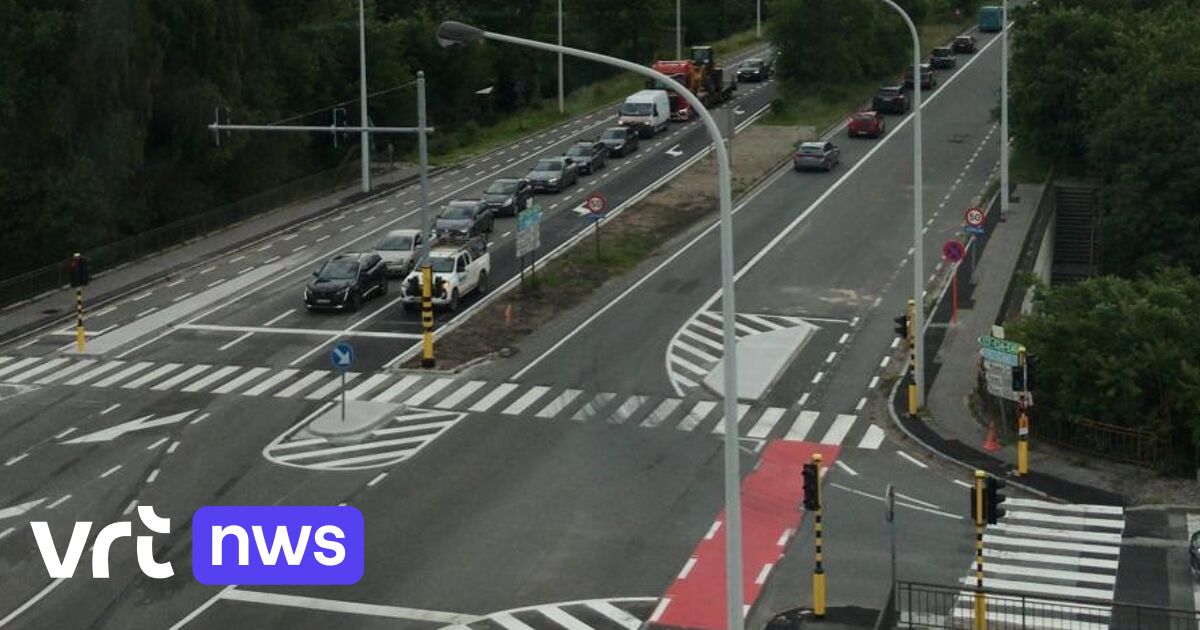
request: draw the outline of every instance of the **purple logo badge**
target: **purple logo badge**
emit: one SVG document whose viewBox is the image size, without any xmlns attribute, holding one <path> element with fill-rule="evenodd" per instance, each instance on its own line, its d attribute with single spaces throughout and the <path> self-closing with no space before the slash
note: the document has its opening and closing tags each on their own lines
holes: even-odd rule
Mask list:
<svg viewBox="0 0 1200 630">
<path fill-rule="evenodd" d="M 206 506 L 196 511 L 192 520 L 192 561 L 194 578 L 206 585 L 346 585 L 357 583 L 363 575 L 365 550 L 364 521 L 358 509 L 348 506 Z"/>
</svg>

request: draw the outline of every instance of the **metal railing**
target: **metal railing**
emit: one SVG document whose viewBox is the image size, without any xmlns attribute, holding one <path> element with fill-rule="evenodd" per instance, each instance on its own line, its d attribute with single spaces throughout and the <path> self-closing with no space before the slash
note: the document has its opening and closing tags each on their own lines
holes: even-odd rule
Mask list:
<svg viewBox="0 0 1200 630">
<path fill-rule="evenodd" d="M 237 224 L 245 220 L 299 200 L 331 192 L 354 179 L 343 162 L 342 166 L 313 174 L 240 200 L 101 246 L 85 249 L 82 253 L 89 258 L 90 269 L 93 275 L 162 251 Z M 73 252 L 64 252 L 62 262 L 44 266 L 0 281 L 0 310 L 10 305 L 68 285 L 68 257 Z"/>
<path fill-rule="evenodd" d="M 987 629 L 992 630 L 1108 630 L 1112 628 L 1129 630 L 1194 630 L 1200 620 L 1200 612 L 1110 601 L 1082 599 L 1068 599 L 1011 591 L 988 589 L 983 592 L 986 603 Z M 902 581 L 897 584 L 895 628 L 968 630 L 973 629 L 975 592 L 971 587 L 952 587 Z"/>
</svg>

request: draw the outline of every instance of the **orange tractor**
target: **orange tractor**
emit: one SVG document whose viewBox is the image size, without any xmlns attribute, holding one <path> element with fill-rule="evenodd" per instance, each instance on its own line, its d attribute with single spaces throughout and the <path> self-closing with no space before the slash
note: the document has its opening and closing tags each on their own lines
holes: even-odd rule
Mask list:
<svg viewBox="0 0 1200 630">
<path fill-rule="evenodd" d="M 653 69 L 670 77 L 683 85 L 700 99 L 706 107 L 715 107 L 731 99 L 736 86 L 736 78 L 733 72 L 715 65 L 714 53 L 711 46 L 693 46 L 691 59 L 681 60 L 657 61 L 652 64 Z M 668 90 L 671 110 L 670 115 L 671 120 L 684 121 L 689 120 L 695 116 L 693 109 L 684 98 L 660 82 L 651 80 L 647 83 L 647 88 Z"/>
</svg>

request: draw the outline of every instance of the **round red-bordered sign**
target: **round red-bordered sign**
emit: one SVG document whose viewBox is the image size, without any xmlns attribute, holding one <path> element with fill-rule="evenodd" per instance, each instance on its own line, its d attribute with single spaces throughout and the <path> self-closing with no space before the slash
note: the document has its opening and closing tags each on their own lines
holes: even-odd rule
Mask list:
<svg viewBox="0 0 1200 630">
<path fill-rule="evenodd" d="M 970 207 L 965 213 L 964 217 L 967 224 L 972 227 L 981 227 L 984 223 L 985 219 L 985 215 L 982 209 L 978 207 Z"/>
<path fill-rule="evenodd" d="M 942 249 L 942 253 L 945 260 L 953 263 L 961 261 L 965 255 L 965 247 L 961 241 L 954 239 L 946 241 Z"/>
<path fill-rule="evenodd" d="M 586 197 L 585 206 L 590 213 L 598 215 L 606 212 L 607 208 L 607 201 L 605 196 L 601 193 L 597 192 L 593 192 Z"/>
</svg>

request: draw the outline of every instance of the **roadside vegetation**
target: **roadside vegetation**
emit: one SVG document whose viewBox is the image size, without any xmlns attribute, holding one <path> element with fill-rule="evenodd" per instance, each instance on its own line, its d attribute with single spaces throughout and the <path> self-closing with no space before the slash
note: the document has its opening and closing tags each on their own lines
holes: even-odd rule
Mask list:
<svg viewBox="0 0 1200 630">
<path fill-rule="evenodd" d="M 898 83 L 911 57 L 911 36 L 899 16 L 891 9 L 876 0 L 855 0 L 833 3 L 822 0 L 779 0 L 772 5 L 773 19 L 769 25 L 768 34 L 779 55 L 777 67 L 778 92 L 765 124 L 804 124 L 826 129 L 868 102 L 880 85 Z M 972 23 L 979 1 L 901 0 L 900 4 L 917 24 L 923 55 L 927 56 L 932 48 L 943 45 Z"/>
<path fill-rule="evenodd" d="M 1103 276 L 1068 286 L 1037 287 L 1034 313 L 1011 324 L 1011 334 L 1042 359 L 1036 383 L 1041 423 L 1071 423 L 1083 418 L 1158 434 L 1176 472 L 1193 469 L 1200 444 L 1200 319 L 1200 203 L 1200 124 L 1195 117 L 1177 113 L 1191 111 L 1200 93 L 1200 2 L 1189 0 L 1040 0 L 1037 6 L 1017 9 L 1011 75 L 1011 112 L 1015 150 L 1011 169 L 1015 179 L 1036 179 L 1053 167 L 1056 177 L 1088 178 L 1100 184 Z"/>
<path fill-rule="evenodd" d="M 299 0 L 288 2 L 173 0 L 169 2 L 135 2 L 119 12 L 104 4 L 69 2 L 0 2 L 0 37 L 6 59 L 0 69 L 0 241 L 0 279 L 182 219 L 316 173 L 351 172 L 359 151 L 356 134 L 344 134 L 335 146 L 331 134 L 225 134 L 218 145 L 207 127 L 220 107 L 222 122 L 333 125 L 335 105 L 346 110 L 341 124 L 358 125 L 358 15 L 356 3 Z M 498 43 L 443 50 L 434 39 L 439 22 L 454 18 L 500 32 L 547 41 L 556 39 L 557 2 L 549 0 L 492 3 L 467 0 L 374 0 L 366 3 L 366 45 L 371 120 L 378 125 L 415 125 L 414 73 L 424 69 L 428 82 L 429 118 L 438 131 L 430 138 L 434 157 L 441 161 L 482 150 L 558 120 L 556 56 Z M 670 0 L 612 0 L 565 3 L 564 39 L 568 44 L 645 62 L 672 48 L 675 3 Z M 723 54 L 748 42 L 755 22 L 753 8 L 735 0 L 688 0 L 683 18 L 688 43 L 720 40 Z M 573 113 L 615 100 L 641 83 L 598 65 L 567 59 L 565 77 Z M 415 141 L 409 135 L 375 140 L 374 159 L 387 161 L 389 139 L 397 159 L 410 154 Z"/>
</svg>

